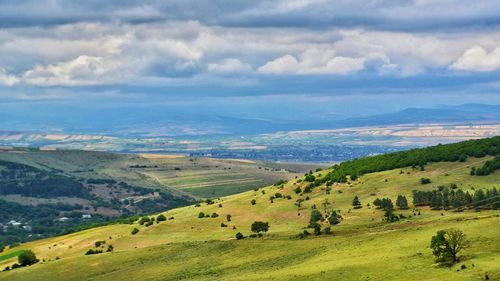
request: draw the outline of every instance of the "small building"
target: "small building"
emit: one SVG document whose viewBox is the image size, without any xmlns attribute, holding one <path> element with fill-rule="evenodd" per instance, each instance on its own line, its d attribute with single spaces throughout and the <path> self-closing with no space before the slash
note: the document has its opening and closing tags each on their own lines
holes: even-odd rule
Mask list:
<svg viewBox="0 0 500 281">
<path fill-rule="evenodd" d="M 71 218 L 66 217 L 62 217 L 58 219 L 58 221 L 63 222 L 67 221 Z"/>
<path fill-rule="evenodd" d="M 90 219 L 93 217 L 89 214 L 83 214 L 82 217 L 82 219 Z"/>
</svg>

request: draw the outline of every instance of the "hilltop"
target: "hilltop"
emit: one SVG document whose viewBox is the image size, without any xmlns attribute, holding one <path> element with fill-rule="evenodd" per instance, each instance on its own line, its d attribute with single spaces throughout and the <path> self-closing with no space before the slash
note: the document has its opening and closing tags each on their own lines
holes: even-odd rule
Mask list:
<svg viewBox="0 0 500 281">
<path fill-rule="evenodd" d="M 16 262 L 16 255 L 27 249 L 33 250 L 41 261 L 33 266 L 0 272 L 0 280 L 22 279 L 28 280 L 219 280 L 483 280 L 486 273 L 492 281 L 500 278 L 499 260 L 500 246 L 499 228 L 500 218 L 499 203 L 500 173 L 496 172 L 500 145 L 500 137 L 358 159 L 273 185 L 167 211 L 127 223 L 104 226 L 67 235 L 27 243 L 0 253 L 0 267 L 9 266 Z M 439 230 L 453 227 L 461 229 L 471 241 L 472 247 L 463 252 L 460 262 L 451 267 L 436 265 L 429 246 L 431 237 Z M 387 221 L 383 211 L 374 205 L 376 199 L 390 198 L 394 203 L 399 195 L 408 199 L 408 209 L 395 207 L 392 222 Z M 251 224 L 256 221 L 268 222 L 270 230 L 259 237 L 251 237 Z M 311 223 L 311 216 L 318 213 L 327 219 Z M 463 193 L 471 197 L 460 202 L 455 195 Z M 428 198 L 422 201 L 414 199 L 422 193 Z M 241 232 L 246 238 L 238 240 L 234 237 Z M 320 236 L 315 234 L 314 226 L 319 225 Z M 85 255 L 90 250 L 104 253 Z M 331 219 L 335 212 L 338 221 Z M 357 196 L 359 204 L 353 202 Z M 111 244 L 112 251 L 106 252 Z"/>
</svg>

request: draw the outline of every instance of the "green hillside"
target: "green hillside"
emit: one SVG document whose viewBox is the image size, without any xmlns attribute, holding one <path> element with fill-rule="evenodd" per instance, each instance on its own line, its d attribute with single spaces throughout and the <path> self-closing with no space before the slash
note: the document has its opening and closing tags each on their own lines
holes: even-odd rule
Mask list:
<svg viewBox="0 0 500 281">
<path fill-rule="evenodd" d="M 34 149 L 13 149 L 0 151 L 0 223 L 3 229 L 0 233 L 0 246 L 33 240 L 67 233 L 75 230 L 107 223 L 116 219 L 139 215 L 148 214 L 191 204 L 200 198 L 212 198 L 246 191 L 284 179 L 292 178 L 316 166 L 309 165 L 255 162 L 251 161 L 201 158 L 166 155 L 130 155 L 85 151 L 41 151 Z"/>
<path fill-rule="evenodd" d="M 129 224 L 114 224 L 67 235 L 27 243 L 0 253 L 0 269 L 18 262 L 13 254 L 28 249 L 33 250 L 41 261 L 32 266 L 0 272 L 0 280 L 423 280 L 484 280 L 486 275 L 492 280 L 500 280 L 500 213 L 498 209 L 500 182 L 500 173 L 493 171 L 487 175 L 474 175 L 470 170 L 482 167 L 496 155 L 492 153 L 456 159 L 452 162 L 432 161 L 374 172 L 359 173 L 356 178 L 346 173 L 346 181 L 329 181 L 338 167 L 313 173 L 285 183 L 261 188 L 203 203 L 174 209 L 162 213 L 165 219 L 158 222 L 158 215 L 148 217 L 157 220 L 149 224 L 146 219 Z M 439 229 L 458 228 L 463 231 L 471 242 L 471 247 L 463 251 L 459 262 L 450 267 L 436 264 L 429 245 L 431 238 Z M 373 204 L 376 199 L 390 198 L 395 204 L 398 195 L 408 199 L 408 209 L 393 208 L 394 222 L 387 222 L 384 211 Z M 256 221 L 268 222 L 270 230 L 261 237 L 251 237 L 251 224 Z M 327 218 L 311 223 L 322 233 L 316 236 L 310 221 L 313 212 Z M 471 197 L 455 207 L 450 200 L 462 193 Z M 428 201 L 419 199 L 413 204 L 415 191 L 429 194 Z M 338 224 L 331 219 L 334 212 L 338 215 Z M 239 231 L 246 237 L 240 240 L 235 238 Z M 360 200 L 360 205 L 352 204 L 355 196 Z M 90 250 L 104 253 L 84 255 Z M 496 142 L 489 145 L 497 149 Z M 110 244 L 113 251 L 106 252 Z M 132 234 L 135 227 L 139 232 Z"/>
</svg>

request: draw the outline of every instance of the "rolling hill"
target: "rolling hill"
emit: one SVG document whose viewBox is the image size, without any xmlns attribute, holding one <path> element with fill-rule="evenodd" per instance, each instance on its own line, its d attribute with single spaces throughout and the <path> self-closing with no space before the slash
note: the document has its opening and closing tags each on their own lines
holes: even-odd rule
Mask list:
<svg viewBox="0 0 500 281">
<path fill-rule="evenodd" d="M 213 198 L 245 191 L 284 179 L 289 179 L 314 167 L 310 165 L 201 158 L 163 155 L 131 155 L 86 151 L 46 151 L 34 149 L 5 149 L 0 154 L 0 223 L 4 231 L 0 232 L 0 245 L 11 244 L 61 234 L 131 216 L 148 214 L 191 204 L 202 198 Z"/>
<path fill-rule="evenodd" d="M 41 262 L 31 266 L 0 272 L 0 280 L 260 280 L 484 280 L 486 275 L 491 280 L 500 280 L 500 226 L 499 195 L 500 173 L 493 171 L 481 177 L 470 172 L 472 168 L 481 168 L 497 154 L 500 137 L 489 139 L 372 157 L 353 161 L 274 185 L 170 210 L 132 222 L 99 227 L 61 236 L 31 242 L 5 250 L 0 255 L 0 267 L 12 266 L 17 260 L 16 256 L 29 248 L 35 252 Z M 429 247 L 431 238 L 439 229 L 458 228 L 463 231 L 471 242 L 471 246 L 462 253 L 460 262 L 450 267 L 437 265 Z M 395 207 L 392 219 L 388 221 L 383 211 L 375 206 L 376 199 L 390 198 L 395 203 L 398 196 L 404 196 L 409 202 L 409 209 Z M 269 230 L 261 236 L 251 233 L 251 225 L 256 221 L 268 222 Z M 445 159 L 448 156 L 425 158 L 437 151 L 462 152 L 466 157 Z M 485 149 L 490 152 L 472 157 L 464 147 Z M 355 162 L 370 168 L 371 160 L 381 163 L 386 168 L 363 170 Z M 333 176 L 336 172 L 342 173 L 347 171 L 356 172 L 355 177 L 346 174 L 345 181 Z M 422 193 L 429 195 L 428 201 L 415 200 L 415 196 Z M 470 199 L 458 200 L 458 194 L 469 194 Z M 310 220 L 319 214 L 327 219 Z M 241 233 L 245 239 L 235 239 L 237 233 Z M 396 158 L 408 164 L 399 166 Z M 356 196 L 361 204 L 353 204 Z"/>
</svg>

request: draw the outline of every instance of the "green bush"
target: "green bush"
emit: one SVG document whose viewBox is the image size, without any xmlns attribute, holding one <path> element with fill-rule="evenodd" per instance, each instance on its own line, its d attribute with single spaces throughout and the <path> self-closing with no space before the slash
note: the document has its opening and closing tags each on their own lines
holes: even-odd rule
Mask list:
<svg viewBox="0 0 500 281">
<path fill-rule="evenodd" d="M 24 250 L 18 257 L 18 263 L 22 266 L 29 266 L 38 262 L 39 261 L 37 258 L 35 254 L 32 250 Z"/>
<path fill-rule="evenodd" d="M 131 232 L 132 235 L 136 235 L 139 231 L 139 229 L 135 228 L 133 228 L 133 230 Z"/>
</svg>

